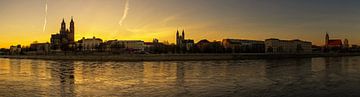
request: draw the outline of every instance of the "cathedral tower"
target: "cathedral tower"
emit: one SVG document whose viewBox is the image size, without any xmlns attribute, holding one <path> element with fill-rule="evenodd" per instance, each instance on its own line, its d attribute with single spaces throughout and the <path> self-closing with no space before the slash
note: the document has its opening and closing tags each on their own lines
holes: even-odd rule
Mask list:
<svg viewBox="0 0 360 97">
<path fill-rule="evenodd" d="M 176 36 L 176 45 L 179 45 L 180 44 L 179 39 L 180 39 L 179 32 L 177 29 Z"/>
<path fill-rule="evenodd" d="M 68 38 L 69 36 L 69 41 L 72 42 L 74 42 L 74 37 L 75 29 L 74 24 L 73 17 L 71 17 L 70 28 L 69 34 Z"/>
<path fill-rule="evenodd" d="M 61 24 L 61 27 L 60 32 L 65 32 L 66 30 L 66 24 L 64 18 Z"/>
<path fill-rule="evenodd" d="M 182 34 L 182 38 L 184 41 L 185 37 L 185 31 L 183 29 Z"/>
<path fill-rule="evenodd" d="M 329 36 L 327 32 L 326 33 L 325 42 L 325 46 L 328 46 L 329 40 Z"/>
<path fill-rule="evenodd" d="M 344 39 L 344 46 L 345 48 L 349 48 L 349 43 L 348 39 Z"/>
</svg>

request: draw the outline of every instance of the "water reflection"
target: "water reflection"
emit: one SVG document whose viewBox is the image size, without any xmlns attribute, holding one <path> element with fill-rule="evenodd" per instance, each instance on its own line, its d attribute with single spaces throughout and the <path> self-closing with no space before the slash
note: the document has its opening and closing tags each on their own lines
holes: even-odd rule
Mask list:
<svg viewBox="0 0 360 97">
<path fill-rule="evenodd" d="M 293 97 L 316 96 L 360 96 L 356 90 L 359 90 L 360 72 L 360 65 L 358 61 L 360 57 L 338 57 L 334 58 L 314 58 L 292 59 L 264 60 L 247 60 L 225 61 L 201 61 L 179 62 L 95 62 L 73 61 L 53 61 L 35 60 L 13 59 L 0 59 L 0 96 L 41 96 L 62 97 L 85 96 L 127 96 L 131 97 L 144 96 L 166 96 L 171 97 L 175 96 L 179 97 L 198 96 L 213 96 L 274 97 L 282 96 Z"/>
<path fill-rule="evenodd" d="M 70 97 L 75 96 L 74 89 L 75 84 L 74 75 L 74 62 L 54 62 L 50 64 L 51 74 L 51 79 L 54 82 L 50 85 L 55 88 L 53 92 L 54 92 L 62 97 Z M 54 96 L 56 95 L 52 95 L 50 96 Z M 56 91 L 57 90 L 59 91 Z"/>
</svg>

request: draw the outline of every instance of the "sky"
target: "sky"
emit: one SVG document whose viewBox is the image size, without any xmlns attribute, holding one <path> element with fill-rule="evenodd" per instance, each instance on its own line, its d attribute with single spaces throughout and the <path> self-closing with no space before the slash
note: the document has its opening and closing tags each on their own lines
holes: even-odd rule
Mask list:
<svg viewBox="0 0 360 97">
<path fill-rule="evenodd" d="M 329 32 L 331 38 L 342 39 L 347 38 L 351 44 L 360 44 L 360 9 L 360 0 L 0 0 L 0 48 L 7 48 L 11 45 L 18 45 L 16 44 L 28 45 L 34 41 L 41 42 L 49 42 L 51 34 L 59 33 L 61 20 L 64 18 L 68 28 L 71 17 L 73 16 L 75 23 L 75 37 L 77 41 L 83 37 L 88 38 L 92 38 L 93 36 L 107 40 L 119 39 L 120 40 L 139 40 L 150 41 L 154 38 L 172 43 L 175 41 L 176 29 L 180 30 L 185 29 L 186 37 L 198 41 L 202 39 L 215 40 L 221 40 L 227 38 L 262 40 L 269 38 L 290 39 L 298 39 L 310 41 L 317 45 L 323 45 L 325 32 Z"/>
</svg>

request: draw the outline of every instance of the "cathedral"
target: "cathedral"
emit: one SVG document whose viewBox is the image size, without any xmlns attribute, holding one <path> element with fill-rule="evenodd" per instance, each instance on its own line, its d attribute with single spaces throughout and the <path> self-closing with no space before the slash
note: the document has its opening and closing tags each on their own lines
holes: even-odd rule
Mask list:
<svg viewBox="0 0 360 97">
<path fill-rule="evenodd" d="M 329 35 L 330 34 L 326 33 L 325 40 L 325 47 L 328 48 L 348 48 L 349 46 L 349 44 L 348 39 L 344 39 L 344 41 L 343 43 L 341 39 L 330 39 Z"/>
<path fill-rule="evenodd" d="M 75 28 L 73 18 L 71 18 L 70 25 L 69 29 L 66 28 L 66 24 L 64 18 L 61 24 L 61 27 L 59 33 L 55 34 L 52 34 L 51 37 L 50 42 L 51 40 L 51 49 L 55 50 L 59 50 L 66 51 L 71 49 L 75 43 L 74 38 Z"/>
<path fill-rule="evenodd" d="M 177 29 L 176 38 L 176 44 L 178 47 L 180 51 L 181 52 L 185 50 L 185 51 L 189 51 L 192 47 L 194 44 L 194 40 L 189 39 L 185 39 L 185 32 L 183 29 L 182 34 L 183 35 L 179 35 L 179 31 Z"/>
</svg>

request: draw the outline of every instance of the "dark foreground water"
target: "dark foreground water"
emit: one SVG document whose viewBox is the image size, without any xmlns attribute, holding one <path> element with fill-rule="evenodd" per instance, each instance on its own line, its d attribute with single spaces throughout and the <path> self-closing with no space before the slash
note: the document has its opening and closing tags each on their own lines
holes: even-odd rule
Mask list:
<svg viewBox="0 0 360 97">
<path fill-rule="evenodd" d="M 0 59 L 0 97 L 24 96 L 28 97 L 35 96 L 41 96 L 52 97 L 61 96 L 65 97 L 78 96 L 109 96 L 150 97 L 154 96 L 159 97 L 175 97 L 222 96 L 245 97 L 350 97 L 348 96 L 360 97 L 360 57 L 339 57 L 335 58 L 315 58 L 293 59 L 265 60 L 248 60 L 226 61 L 201 61 L 179 62 L 174 61 L 170 62 L 95 62 L 73 61 L 51 61 L 37 60 L 15 59 Z"/>
</svg>

